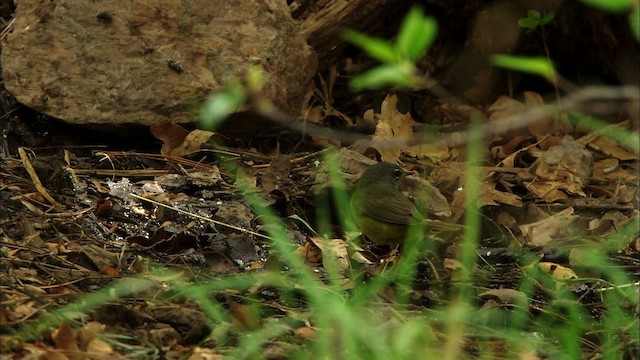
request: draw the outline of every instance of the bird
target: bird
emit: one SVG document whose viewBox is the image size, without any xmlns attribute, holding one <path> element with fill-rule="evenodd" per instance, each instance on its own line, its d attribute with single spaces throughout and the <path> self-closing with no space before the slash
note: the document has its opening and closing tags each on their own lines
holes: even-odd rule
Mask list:
<svg viewBox="0 0 640 360">
<path fill-rule="evenodd" d="M 400 179 L 407 172 L 397 165 L 386 162 L 381 162 L 367 168 L 361 176 L 356 185 L 351 198 L 351 206 L 356 223 L 363 235 L 377 245 L 400 245 L 404 242 L 409 228 L 419 215 L 415 205 L 399 189 Z"/>
</svg>

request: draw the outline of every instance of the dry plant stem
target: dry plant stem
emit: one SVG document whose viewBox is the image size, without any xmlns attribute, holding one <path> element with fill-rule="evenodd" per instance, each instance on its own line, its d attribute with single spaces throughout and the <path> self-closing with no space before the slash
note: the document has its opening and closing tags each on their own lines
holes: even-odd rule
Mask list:
<svg viewBox="0 0 640 360">
<path fill-rule="evenodd" d="M 8 34 L 13 30 L 13 26 L 15 21 L 15 18 L 13 18 L 5 27 L 0 34 L 0 42 L 4 42 L 5 39 Z"/>
<path fill-rule="evenodd" d="M 182 213 L 204 221 L 210 222 L 218 225 L 226 227 L 246 233 L 267 239 L 272 240 L 272 238 L 266 235 L 262 234 L 249 230 L 208 218 L 171 206 L 146 198 L 139 196 L 135 194 L 129 194 L 131 197 L 154 204 L 155 205 L 160 206 Z"/>
<path fill-rule="evenodd" d="M 571 93 L 553 105 L 532 108 L 522 113 L 493 122 L 481 121 L 480 129 L 486 137 L 502 134 L 513 130 L 523 128 L 531 124 L 555 114 L 560 111 L 574 110 L 579 111 L 590 106 L 599 101 L 624 100 L 640 101 L 639 88 L 635 86 L 610 87 L 606 86 L 589 86 Z M 337 139 L 342 142 L 351 143 L 365 138 L 365 136 L 344 131 L 330 129 L 322 126 L 293 119 L 262 99 L 254 99 L 252 105 L 257 112 L 274 122 L 294 130 L 307 133 L 316 136 Z M 438 142 L 448 146 L 459 146 L 468 142 L 467 134 L 453 133 L 442 136 Z M 445 89 L 434 81 L 430 79 L 428 89 L 438 96 L 443 95 L 454 105 L 463 105 L 466 103 L 454 96 L 449 95 Z M 421 139 L 410 138 L 410 139 L 389 140 L 389 145 L 395 147 L 414 146 L 422 143 Z M 637 116 L 637 114 L 630 114 L 630 116 Z"/>
<path fill-rule="evenodd" d="M 24 166 L 31 178 L 38 192 L 56 209 L 62 206 L 50 195 L 46 189 L 42 184 L 36 172 L 28 158 L 25 151 L 23 147 L 17 148 Z"/>
</svg>

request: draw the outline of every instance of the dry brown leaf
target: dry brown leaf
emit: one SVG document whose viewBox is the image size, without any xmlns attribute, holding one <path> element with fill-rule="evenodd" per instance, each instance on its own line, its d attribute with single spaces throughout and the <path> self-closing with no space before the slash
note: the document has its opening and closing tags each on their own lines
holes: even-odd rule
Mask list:
<svg viewBox="0 0 640 360">
<path fill-rule="evenodd" d="M 170 348 L 174 347 L 180 341 L 181 337 L 177 330 L 171 326 L 166 324 L 156 324 L 157 328 L 151 329 L 148 332 L 151 341 L 157 346 L 162 346 Z"/>
<path fill-rule="evenodd" d="M 36 358 L 38 359 L 55 360 L 81 359 L 83 359 L 83 357 L 78 356 L 80 355 L 79 353 L 77 357 L 70 357 L 72 356 L 67 357 L 62 351 L 51 349 L 47 349 L 45 355 L 41 357 Z"/>
<path fill-rule="evenodd" d="M 45 349 L 41 344 L 37 344 L 25 343 L 22 351 L 22 355 L 21 359 L 39 359 L 54 360 L 59 359 L 63 360 L 64 359 L 68 359 L 66 356 L 62 355 L 56 358 L 55 356 L 49 357 L 49 352 L 56 352 L 53 350 Z M 3 351 L 8 348 L 2 347 Z"/>
<path fill-rule="evenodd" d="M 444 194 L 451 194 L 462 186 L 465 180 L 467 163 L 450 161 L 452 162 L 444 163 L 437 167 L 431 174 L 431 183 Z"/>
<path fill-rule="evenodd" d="M 559 200 L 563 200 L 568 199 L 568 195 L 559 189 L 565 186 L 565 183 L 557 181 L 545 181 L 543 182 L 538 181 L 527 184 L 527 188 L 533 193 L 541 199 L 551 203 L 555 202 Z"/>
<path fill-rule="evenodd" d="M 348 148 L 342 148 L 338 151 L 342 166 L 348 181 L 352 182 L 354 181 L 369 167 L 377 162 L 365 156 L 360 152 L 352 150 Z"/>
<path fill-rule="evenodd" d="M 68 251 L 65 255 L 65 258 L 72 259 L 79 265 L 83 266 L 88 269 L 98 269 L 104 274 L 117 272 L 120 264 L 119 263 L 120 260 L 117 254 L 110 252 L 99 246 L 91 244 L 85 245 L 70 244 Z"/>
<path fill-rule="evenodd" d="M 457 223 L 460 219 L 464 213 L 466 207 L 465 198 L 465 190 L 460 189 L 453 192 L 453 199 L 451 203 L 452 215 L 448 220 L 452 222 Z"/>
<path fill-rule="evenodd" d="M 30 317 L 39 311 L 38 307 L 34 306 L 35 305 L 33 302 L 29 301 L 19 305 L 15 307 L 15 308 L 11 314 L 12 318 L 17 320 Z"/>
<path fill-rule="evenodd" d="M 376 129 L 371 144 L 380 154 L 383 161 L 393 163 L 398 160 L 402 149 L 407 148 L 406 144 L 414 137 L 413 127 L 420 124 L 412 119 L 411 113 L 403 114 L 397 110 L 398 97 L 393 94 L 389 94 L 382 103 L 380 116 L 376 125 Z"/>
<path fill-rule="evenodd" d="M 608 155 L 623 161 L 627 161 L 638 160 L 640 155 L 638 153 L 634 153 L 625 149 L 616 142 L 608 137 L 601 136 L 590 142 L 590 145 L 595 147 L 604 153 Z"/>
<path fill-rule="evenodd" d="M 161 154 L 182 157 L 201 149 L 203 144 L 205 144 L 215 133 L 208 131 L 196 129 L 190 132 L 179 125 L 167 123 L 165 124 L 151 127 L 150 129 L 153 135 L 164 143 L 161 150 Z"/>
<path fill-rule="evenodd" d="M 359 251 L 355 251 L 351 256 L 351 259 L 361 264 L 373 265 L 375 263 L 373 262 L 363 255 L 363 253 Z"/>
<path fill-rule="evenodd" d="M 186 155 L 190 154 L 198 150 L 202 149 L 202 145 L 206 143 L 215 133 L 208 131 L 196 129 L 192 131 L 187 134 L 182 143 L 181 143 L 169 153 L 172 156 L 182 157 Z"/>
<path fill-rule="evenodd" d="M 566 113 L 564 113 L 555 118 L 551 116 L 544 118 L 529 124 L 528 129 L 530 132 L 540 138 L 551 135 L 562 135 L 571 133 L 573 131 L 573 127 L 570 122 Z M 545 106 L 543 98 L 535 92 L 528 91 L 524 93 L 524 97 L 527 108 L 539 108 Z"/>
<path fill-rule="evenodd" d="M 490 205 L 507 204 L 516 207 L 521 207 L 524 205 L 519 196 L 515 194 L 501 191 L 495 188 L 496 184 L 495 182 L 491 182 L 487 183 L 482 183 L 483 188 L 479 200 L 479 207 Z"/>
<path fill-rule="evenodd" d="M 316 330 L 310 327 L 306 326 L 302 326 L 294 330 L 294 334 L 299 337 L 306 340 L 312 340 L 316 338 Z"/>
<path fill-rule="evenodd" d="M 75 359 L 81 359 L 80 350 L 76 338 L 76 334 L 68 323 L 63 323 L 53 332 L 52 337 L 56 345 L 56 349 L 63 350 L 68 353 L 70 358 Z"/>
<path fill-rule="evenodd" d="M 544 106 L 544 101 L 542 97 L 542 96 L 535 92 L 530 91 L 526 91 L 522 94 L 524 95 L 525 104 L 529 107 L 537 107 Z"/>
<path fill-rule="evenodd" d="M 598 161 L 594 164 L 592 177 L 601 180 L 609 180 L 612 184 L 618 181 L 635 182 L 638 180 L 637 169 L 633 169 L 636 171 L 631 172 L 620 164 L 619 160 L 613 157 Z"/>
<path fill-rule="evenodd" d="M 428 159 L 435 163 L 439 163 L 446 160 L 451 158 L 451 153 L 448 146 L 446 144 L 436 143 L 425 143 L 414 146 L 408 148 L 402 151 L 408 156 L 413 157 L 417 159 Z"/>
<path fill-rule="evenodd" d="M 23 236 L 23 243 L 36 248 L 42 246 L 45 242 L 40 236 L 40 232 L 36 230 L 32 219 L 23 214 L 19 215 L 19 226 Z"/>
<path fill-rule="evenodd" d="M 95 338 L 90 341 L 87 347 L 87 355 L 91 358 L 106 359 L 104 360 L 111 359 L 116 359 L 120 358 L 118 353 L 105 341 L 99 338 Z"/>
<path fill-rule="evenodd" d="M 588 231 L 592 234 L 596 236 L 604 235 L 613 229 L 619 229 L 622 224 L 626 223 L 629 219 L 629 217 L 624 215 L 621 211 L 607 211 L 602 217 L 595 219 L 591 220 L 588 225 Z"/>
<path fill-rule="evenodd" d="M 312 241 L 307 241 L 306 243 L 300 246 L 296 249 L 296 253 L 305 260 L 305 263 L 312 267 L 316 267 L 319 266 L 322 260 L 322 252 L 319 247 L 317 247 Z"/>
<path fill-rule="evenodd" d="M 520 230 L 518 226 L 517 221 L 513 215 L 507 212 L 503 211 L 497 216 L 496 223 L 505 227 L 510 230 L 513 235 L 517 235 L 521 234 Z"/>
<path fill-rule="evenodd" d="M 187 360 L 221 360 L 225 358 L 222 354 L 218 353 L 213 349 L 207 348 L 195 347 L 191 353 Z"/>
<path fill-rule="evenodd" d="M 514 166 L 515 161 L 513 160 L 515 157 L 514 151 L 516 148 L 521 148 L 515 153 L 526 151 L 521 147 L 523 143 L 531 137 L 527 135 L 517 135 L 507 138 L 508 142 L 504 144 L 500 145 L 496 145 L 491 147 L 491 154 L 493 159 L 505 161 L 507 158 L 511 157 L 512 160 L 507 160 L 506 162 L 507 166 L 512 167 Z M 501 143 L 502 137 L 493 139 L 492 143 Z M 531 147 L 530 145 L 525 148 Z"/>
<path fill-rule="evenodd" d="M 161 150 L 161 154 L 165 155 L 169 155 L 171 152 L 182 144 L 184 140 L 189 133 L 189 131 L 185 129 L 181 126 L 176 124 L 168 123 L 164 124 L 150 127 L 151 133 L 159 140 L 163 141 L 163 145 Z"/>
<path fill-rule="evenodd" d="M 459 260 L 450 258 L 445 258 L 443 261 L 443 265 L 444 269 L 450 272 L 456 271 L 462 269 L 462 265 Z"/>
<path fill-rule="evenodd" d="M 500 154 L 507 155 L 498 165 L 499 167 L 514 168 L 515 166 L 517 157 L 522 154 L 526 154 L 530 149 L 540 144 L 540 141 L 537 142 L 522 148 L 514 152 L 512 146 L 514 147 L 521 144 L 521 142 L 528 138 L 528 136 L 516 136 L 513 138 L 513 142 L 514 143 L 510 142 L 499 149 L 495 150 L 496 152 L 494 157 L 499 158 Z M 492 152 L 493 155 L 493 149 Z"/>
<path fill-rule="evenodd" d="M 579 219 L 579 216 L 573 215 L 574 209 L 569 207 L 545 219 L 532 223 L 519 226 L 525 240 L 525 244 L 536 246 L 546 246 L 553 240 L 566 232 L 569 226 Z"/>
<path fill-rule="evenodd" d="M 522 113 L 526 110 L 526 105 L 508 96 L 503 95 L 498 98 L 487 110 L 489 114 L 489 120 L 493 122 Z"/>
<path fill-rule="evenodd" d="M 232 316 L 243 329 L 248 330 L 255 330 L 262 327 L 263 323 L 261 319 L 257 310 L 249 306 L 238 302 L 234 300 L 232 296 L 227 296 L 227 304 L 229 307 L 229 312 Z"/>
<path fill-rule="evenodd" d="M 89 322 L 80 329 L 78 330 L 77 337 L 78 343 L 81 349 L 87 349 L 90 342 L 95 338 L 96 334 L 104 331 L 106 327 L 104 324 L 97 322 Z"/>
<path fill-rule="evenodd" d="M 610 174 L 614 173 L 620 169 L 620 164 L 618 159 L 614 158 L 608 158 L 601 160 L 594 163 L 592 176 L 597 179 L 616 179 L 614 178 L 610 178 Z"/>
<path fill-rule="evenodd" d="M 582 144 L 574 140 L 570 137 L 566 136 L 560 145 L 550 147 L 548 151 L 537 154 L 539 158 L 532 166 L 533 172 L 537 178 L 533 181 L 526 184 L 529 190 L 543 200 L 550 202 L 568 198 L 564 192 L 575 195 L 586 196 L 583 189 L 591 176 L 593 163 L 593 157 L 590 152 L 586 150 Z"/>
<path fill-rule="evenodd" d="M 314 244 L 322 251 L 322 262 L 325 269 L 328 269 L 335 266 L 339 272 L 343 274 L 347 273 L 350 268 L 349 256 L 346 243 L 343 239 L 325 239 L 318 237 L 311 237 L 310 240 Z"/>
</svg>

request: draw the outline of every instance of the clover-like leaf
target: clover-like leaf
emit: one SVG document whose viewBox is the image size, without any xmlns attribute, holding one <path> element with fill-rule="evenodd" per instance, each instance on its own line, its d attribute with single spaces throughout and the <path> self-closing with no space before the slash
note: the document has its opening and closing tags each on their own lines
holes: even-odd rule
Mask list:
<svg viewBox="0 0 640 360">
<path fill-rule="evenodd" d="M 539 11 L 532 9 L 530 10 L 528 10 L 527 15 L 528 18 L 535 20 L 540 20 L 541 18 L 541 14 Z"/>
<path fill-rule="evenodd" d="M 384 63 L 398 63 L 398 58 L 394 46 L 388 41 L 384 39 L 368 35 L 349 29 L 342 30 L 342 35 L 346 40 L 363 49 L 371 57 Z"/>
<path fill-rule="evenodd" d="M 529 29 L 531 31 L 536 29 L 538 25 L 538 21 L 530 18 L 522 18 L 518 20 L 518 25 L 523 28 Z"/>
<path fill-rule="evenodd" d="M 555 16 L 555 12 L 553 11 L 547 11 L 542 18 L 541 25 L 546 25 L 550 23 L 554 18 Z"/>
<path fill-rule="evenodd" d="M 405 17 L 396 40 L 396 48 L 400 56 L 412 62 L 416 62 L 433 43 L 437 34 L 437 22 L 433 18 L 423 15 L 422 10 L 418 7 L 413 7 Z"/>
</svg>

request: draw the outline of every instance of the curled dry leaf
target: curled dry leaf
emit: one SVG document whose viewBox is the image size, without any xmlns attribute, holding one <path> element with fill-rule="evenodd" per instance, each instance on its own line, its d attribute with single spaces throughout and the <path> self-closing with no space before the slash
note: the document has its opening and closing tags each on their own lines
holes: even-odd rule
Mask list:
<svg viewBox="0 0 640 360">
<path fill-rule="evenodd" d="M 498 190 L 496 188 L 497 183 L 493 182 L 483 183 L 482 186 L 483 186 L 482 193 L 479 199 L 480 203 L 480 206 L 504 204 L 509 205 L 516 207 L 523 207 L 523 203 L 519 196 L 515 194 Z"/>
<path fill-rule="evenodd" d="M 350 267 L 348 250 L 345 241 L 341 239 L 325 239 L 317 237 L 313 237 L 309 239 L 322 251 L 322 262 L 325 269 L 336 268 L 343 274 L 347 272 Z"/>
<path fill-rule="evenodd" d="M 376 126 L 375 133 L 371 144 L 380 154 L 383 161 L 392 163 L 398 160 L 402 149 L 407 147 L 407 144 L 414 138 L 413 127 L 420 124 L 412 119 L 411 113 L 403 114 L 397 110 L 398 97 L 393 94 L 389 94 L 382 103 L 380 116 Z"/>
<path fill-rule="evenodd" d="M 629 217 L 624 215 L 621 211 L 607 211 L 602 217 L 591 220 L 588 225 L 588 231 L 592 234 L 597 236 L 601 236 L 608 233 L 612 230 L 615 231 L 620 228 L 620 226 L 628 221 Z"/>
<path fill-rule="evenodd" d="M 574 209 L 569 207 L 545 219 L 532 223 L 519 226 L 526 244 L 534 246 L 546 246 L 553 240 L 559 237 L 567 231 L 570 225 L 580 218 L 579 216 L 573 215 Z"/>
<path fill-rule="evenodd" d="M 489 114 L 489 120 L 493 122 L 520 114 L 526 110 L 526 105 L 508 96 L 503 95 L 498 98 L 493 104 L 488 107 L 487 111 Z"/>
<path fill-rule="evenodd" d="M 182 157 L 201 149 L 203 144 L 205 144 L 215 133 L 208 131 L 196 129 L 190 132 L 179 125 L 166 123 L 161 125 L 151 127 L 151 133 L 158 139 L 164 142 L 161 150 L 161 154 Z"/>
<path fill-rule="evenodd" d="M 53 332 L 52 337 L 56 345 L 56 349 L 63 350 L 78 354 L 80 351 L 76 338 L 76 334 L 68 323 L 63 323 Z"/>
<path fill-rule="evenodd" d="M 186 137 L 189 133 L 189 131 L 179 125 L 170 123 L 166 123 L 164 124 L 158 125 L 150 127 L 150 130 L 153 136 L 162 141 L 163 145 L 161 150 L 161 154 L 165 155 L 169 155 L 172 151 L 180 146 L 183 142 Z"/>
<path fill-rule="evenodd" d="M 296 252 L 300 257 L 304 259 L 306 264 L 311 267 L 315 267 L 319 266 L 322 260 L 322 252 L 320 248 L 316 246 L 313 242 L 309 241 L 304 244 L 299 246 L 296 250 Z"/>
<path fill-rule="evenodd" d="M 422 144 L 416 145 L 403 150 L 403 153 L 408 156 L 418 159 L 428 159 L 435 163 L 439 163 L 453 157 L 449 148 L 446 144 L 440 143 L 424 143 Z"/>
<path fill-rule="evenodd" d="M 567 193 L 582 196 L 586 196 L 582 188 L 588 183 L 592 173 L 593 161 L 593 157 L 589 151 L 587 151 L 584 145 L 567 135 L 560 145 L 552 146 L 547 151 L 540 154 L 533 166 L 534 172 L 536 176 L 535 180 L 527 183 L 527 187 L 540 198 L 546 201 L 551 202 L 568 198 Z"/>
</svg>

